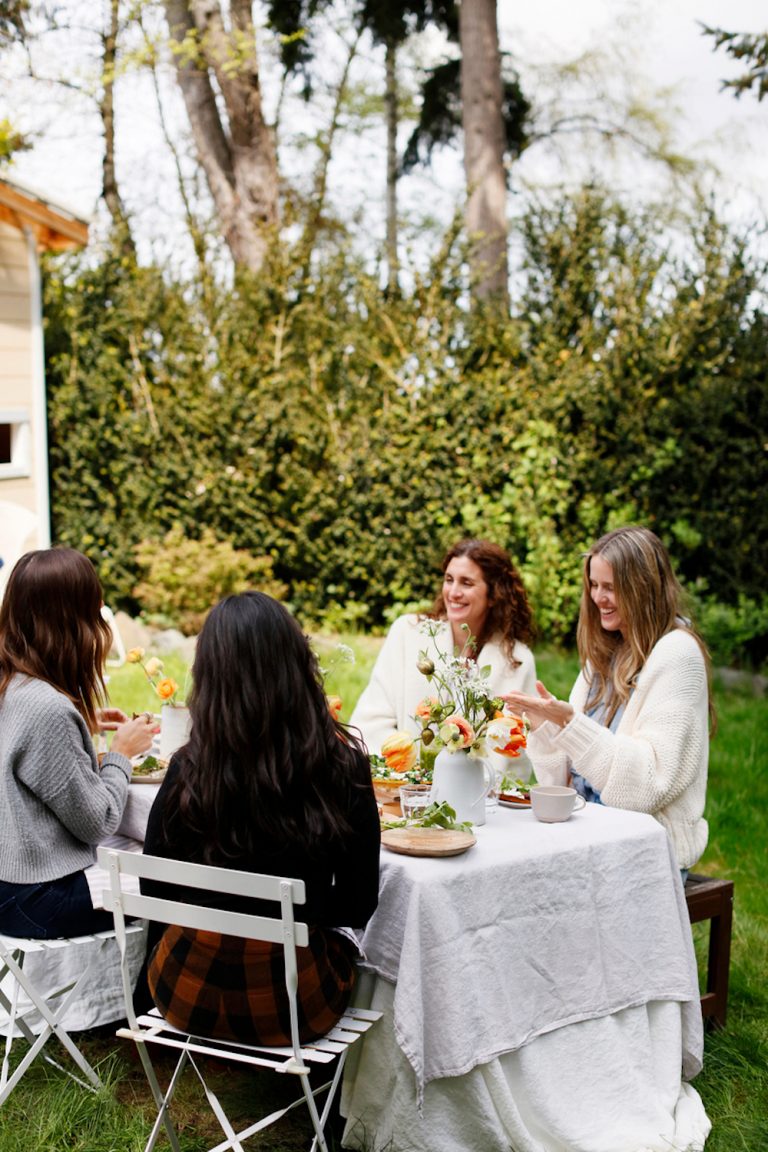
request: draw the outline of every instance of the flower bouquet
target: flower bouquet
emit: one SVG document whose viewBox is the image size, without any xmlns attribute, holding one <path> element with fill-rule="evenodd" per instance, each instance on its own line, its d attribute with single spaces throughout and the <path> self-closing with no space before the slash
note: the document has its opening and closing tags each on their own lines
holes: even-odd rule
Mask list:
<svg viewBox="0 0 768 1152">
<path fill-rule="evenodd" d="M 145 661 L 146 653 L 144 647 L 134 647 L 127 652 L 126 659 L 127 663 L 137 664 L 141 667 L 150 686 L 162 703 L 173 706 L 184 706 L 177 698 L 179 687 L 178 683 L 171 677 L 162 675 L 164 668 L 162 660 L 157 657 L 150 657 Z"/>
<path fill-rule="evenodd" d="M 126 662 L 139 665 L 152 689 L 161 702 L 160 735 L 158 759 L 161 767 L 166 765 L 175 751 L 188 741 L 190 728 L 190 717 L 188 707 L 178 698 L 179 685 L 172 677 L 163 675 L 164 668 L 162 660 L 157 657 L 151 657 L 145 660 L 145 648 L 136 647 L 129 650 L 126 656 Z"/>
<path fill-rule="evenodd" d="M 490 666 L 480 668 L 471 656 L 476 644 L 466 624 L 462 626 L 466 633 L 466 642 L 450 654 L 441 650 L 436 639 L 442 623 L 427 619 L 420 628 L 430 638 L 437 653 L 437 662 L 425 651 L 421 651 L 416 665 L 434 689 L 434 694 L 421 701 L 414 716 L 421 728 L 419 739 L 423 746 L 452 751 L 468 751 L 471 756 L 482 758 L 486 752 L 486 739 L 492 721 L 503 716 L 503 701 L 492 694 L 488 681 Z"/>
</svg>

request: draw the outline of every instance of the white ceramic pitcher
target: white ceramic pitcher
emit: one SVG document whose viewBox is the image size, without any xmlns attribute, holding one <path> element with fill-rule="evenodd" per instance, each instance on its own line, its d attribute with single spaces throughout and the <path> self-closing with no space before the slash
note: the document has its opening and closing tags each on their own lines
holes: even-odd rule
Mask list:
<svg viewBox="0 0 768 1152">
<path fill-rule="evenodd" d="M 486 797 L 494 782 L 492 769 L 485 760 L 470 756 L 467 750 L 451 751 L 443 747 L 438 753 L 434 761 L 433 781 L 431 797 L 433 802 L 449 804 L 455 811 L 457 822 L 468 821 L 477 826 L 486 824 Z"/>
</svg>

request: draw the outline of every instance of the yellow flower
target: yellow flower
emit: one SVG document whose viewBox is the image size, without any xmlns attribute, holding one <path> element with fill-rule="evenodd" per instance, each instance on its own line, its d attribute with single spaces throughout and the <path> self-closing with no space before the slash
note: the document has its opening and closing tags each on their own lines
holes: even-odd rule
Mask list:
<svg viewBox="0 0 768 1152">
<path fill-rule="evenodd" d="M 170 701 L 178 690 L 178 685 L 171 677 L 166 677 L 158 682 L 155 689 L 158 695 L 163 701 Z"/>
<path fill-rule="evenodd" d="M 126 661 L 129 663 L 141 663 L 145 653 L 145 649 L 141 647 L 134 647 L 129 650 L 126 655 Z"/>
<path fill-rule="evenodd" d="M 157 657 L 152 657 L 147 660 L 145 665 L 144 665 L 147 676 L 151 678 L 157 676 L 163 669 L 163 662 Z"/>
</svg>

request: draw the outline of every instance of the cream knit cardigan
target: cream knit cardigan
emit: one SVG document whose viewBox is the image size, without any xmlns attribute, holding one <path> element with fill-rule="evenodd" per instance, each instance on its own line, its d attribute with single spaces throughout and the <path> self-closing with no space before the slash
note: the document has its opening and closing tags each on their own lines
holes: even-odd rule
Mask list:
<svg viewBox="0 0 768 1152">
<path fill-rule="evenodd" d="M 705 662 L 700 647 L 690 634 L 678 628 L 660 638 L 642 669 L 615 733 L 583 714 L 589 688 L 582 671 L 569 695 L 576 714 L 563 729 L 548 721 L 529 735 L 528 748 L 538 781 L 543 784 L 568 784 L 570 768 L 583 776 L 600 794 L 604 805 L 650 813 L 664 826 L 670 836 L 680 868 L 692 868 L 707 846 L 708 826 L 703 817 L 706 794 L 709 742 L 708 688 Z"/>
<path fill-rule="evenodd" d="M 420 630 L 421 620 L 415 615 L 404 615 L 397 619 L 390 629 L 375 663 L 369 683 L 360 696 L 350 720 L 350 725 L 359 729 L 370 752 L 379 753 L 383 742 L 396 731 L 409 731 L 416 736 L 421 726 L 412 718 L 419 701 L 435 692 L 416 666 L 420 651 L 426 651 L 435 659 L 436 648 L 430 637 Z M 531 693 L 535 691 L 536 674 L 533 654 L 526 645 L 517 642 L 513 650 L 518 666 L 513 666 L 497 642 L 492 641 L 484 645 L 477 658 L 479 667 L 490 666 L 489 683 L 492 692 L 498 694 L 513 690 Z M 442 652 L 452 654 L 453 642 L 450 624 L 446 621 L 441 623 L 436 637 L 437 645 Z"/>
</svg>

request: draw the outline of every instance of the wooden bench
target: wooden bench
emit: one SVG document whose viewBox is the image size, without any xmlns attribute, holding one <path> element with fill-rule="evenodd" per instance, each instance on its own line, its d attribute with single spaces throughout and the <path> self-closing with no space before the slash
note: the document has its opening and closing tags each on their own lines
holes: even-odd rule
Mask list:
<svg viewBox="0 0 768 1152">
<path fill-rule="evenodd" d="M 726 1024 L 734 886 L 732 881 L 708 877 L 700 874 L 690 873 L 685 884 L 685 895 L 691 924 L 710 920 L 706 991 L 701 997 L 702 1014 L 706 1025 L 722 1028 Z"/>
</svg>

